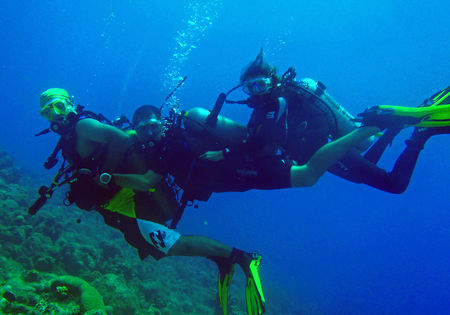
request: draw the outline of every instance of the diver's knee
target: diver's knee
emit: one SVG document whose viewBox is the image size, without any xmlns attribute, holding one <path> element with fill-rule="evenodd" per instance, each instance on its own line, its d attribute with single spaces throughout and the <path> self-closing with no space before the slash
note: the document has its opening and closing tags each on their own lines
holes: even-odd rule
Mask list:
<svg viewBox="0 0 450 315">
<path fill-rule="evenodd" d="M 291 172 L 291 187 L 310 187 L 315 185 L 321 176 L 307 169 L 295 169 L 298 167 L 292 167 Z"/>
<path fill-rule="evenodd" d="M 184 236 L 180 236 L 180 237 L 172 246 L 167 253 L 166 256 L 176 256 L 181 254 L 179 253 L 185 253 L 183 252 L 189 251 L 189 242 L 186 242 L 185 238 Z"/>
<path fill-rule="evenodd" d="M 307 177 L 304 182 L 304 187 L 311 187 L 315 185 L 318 181 L 320 177 L 318 176 L 307 176 Z"/>
</svg>

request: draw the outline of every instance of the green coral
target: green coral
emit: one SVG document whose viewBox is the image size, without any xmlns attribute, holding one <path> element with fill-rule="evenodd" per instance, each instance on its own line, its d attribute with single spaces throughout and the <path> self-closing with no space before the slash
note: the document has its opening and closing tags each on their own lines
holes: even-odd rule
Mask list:
<svg viewBox="0 0 450 315">
<path fill-rule="evenodd" d="M 97 290 L 87 282 L 80 278 L 74 276 L 64 275 L 66 276 L 61 276 L 52 282 L 51 288 L 57 291 L 59 287 L 66 287 L 71 294 L 75 295 L 79 295 L 81 300 L 81 304 L 85 312 L 89 312 L 89 314 L 106 314 L 103 298 Z"/>
<path fill-rule="evenodd" d="M 67 287 L 65 286 L 57 286 L 56 288 L 57 296 L 64 299 L 64 298 L 68 297 L 69 293 L 69 291 Z"/>
<path fill-rule="evenodd" d="M 134 314 L 140 314 L 139 309 L 139 301 L 134 289 L 128 286 L 124 277 L 119 275 L 111 274 L 107 274 L 95 280 L 93 283 L 99 291 L 103 293 L 104 300 L 107 304 L 113 306 L 115 314 L 125 314 L 129 315 Z"/>
</svg>

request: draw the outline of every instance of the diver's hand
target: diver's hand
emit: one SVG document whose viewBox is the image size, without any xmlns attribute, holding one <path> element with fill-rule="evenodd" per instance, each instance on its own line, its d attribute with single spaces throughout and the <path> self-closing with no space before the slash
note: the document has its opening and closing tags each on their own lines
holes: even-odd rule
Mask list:
<svg viewBox="0 0 450 315">
<path fill-rule="evenodd" d="M 360 122 L 362 126 L 372 126 L 380 128 L 382 130 L 389 128 L 396 128 L 408 125 L 415 125 L 414 121 L 418 118 L 410 117 L 406 116 L 396 115 L 394 109 L 387 106 L 382 107 L 378 106 L 374 106 L 367 109 L 363 112 L 358 114 L 357 116 L 362 118 L 353 119 L 357 122 Z"/>
<path fill-rule="evenodd" d="M 216 162 L 220 161 L 224 159 L 224 155 L 223 150 L 219 150 L 221 151 L 208 151 L 200 155 L 199 158 L 202 160 L 214 162 Z"/>
</svg>

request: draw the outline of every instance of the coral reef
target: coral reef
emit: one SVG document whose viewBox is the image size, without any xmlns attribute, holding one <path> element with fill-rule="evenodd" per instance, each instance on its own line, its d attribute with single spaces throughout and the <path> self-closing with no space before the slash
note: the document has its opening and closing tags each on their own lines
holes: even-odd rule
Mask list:
<svg viewBox="0 0 450 315">
<path fill-rule="evenodd" d="M 169 257 L 157 262 L 151 258 L 141 261 L 136 251 L 125 242 L 121 233 L 105 225 L 102 218 L 96 213 L 62 205 L 62 193 L 57 192 L 35 216 L 27 215 L 27 207 L 37 198 L 36 187 L 28 187 L 29 180 L 23 180 L 21 169 L 7 153 L 0 151 L 0 240 L 0 314 L 120 314 L 166 315 L 221 314 L 217 298 L 217 269 L 214 263 L 202 258 Z M 237 271 L 230 289 L 230 315 L 245 314 L 244 287 L 243 272 Z M 281 307 L 272 301 L 268 307 L 268 314 L 282 314 Z"/>
<path fill-rule="evenodd" d="M 16 183 L 18 183 L 22 175 L 21 169 L 17 164 L 12 156 L 5 151 L 0 151 L 0 175 L 1 181 L 7 184 Z"/>
</svg>

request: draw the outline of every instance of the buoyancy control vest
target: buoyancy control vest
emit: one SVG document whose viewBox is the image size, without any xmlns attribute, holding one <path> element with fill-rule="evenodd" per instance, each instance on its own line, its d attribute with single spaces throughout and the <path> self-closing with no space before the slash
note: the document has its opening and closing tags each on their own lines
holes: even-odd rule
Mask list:
<svg viewBox="0 0 450 315">
<path fill-rule="evenodd" d="M 70 188 L 66 195 L 66 199 L 64 203 L 67 205 L 74 203 L 82 209 L 91 210 L 97 204 L 101 204 L 106 201 L 116 193 L 120 188 L 114 187 L 107 192 L 98 190 L 102 188 L 96 184 L 93 180 L 94 173 L 99 170 L 99 166 L 106 153 L 105 149 L 101 146 L 89 157 L 81 159 L 76 152 L 76 135 L 75 126 L 81 119 L 91 118 L 107 124 L 119 127 L 125 125 L 130 125 L 126 117 L 122 117 L 113 122 L 104 117 L 102 114 L 98 114 L 85 110 L 83 105 L 77 105 L 76 114 L 72 113 L 68 119 L 68 124 L 62 125 L 52 124 L 51 127 L 40 132 L 36 136 L 48 133 L 51 130 L 57 133 L 61 136 L 55 148 L 44 164 L 45 169 L 49 169 L 55 166 L 58 161 L 58 154 L 61 152 L 63 160 L 59 169 L 49 186 L 41 186 L 38 192 L 40 196 L 33 205 L 29 207 L 28 212 L 33 215 L 39 210 L 52 195 L 55 190 L 62 185 L 69 184 Z M 121 129 L 129 128 L 126 126 Z"/>
<path fill-rule="evenodd" d="M 304 78 L 298 81 L 294 79 L 282 83 L 281 88 L 283 94 L 288 93 L 296 95 L 298 97 L 292 101 L 304 100 L 302 101 L 309 103 L 308 106 L 315 108 L 318 112 L 323 112 L 327 117 L 330 133 L 329 137 L 332 141 L 347 134 L 358 127 L 358 124 L 354 122 L 354 116 L 352 115 L 342 106 L 326 91 L 326 87 L 322 82 L 314 80 L 310 78 Z M 372 143 L 374 139 L 368 139 L 360 144 L 357 149 L 364 152 Z M 289 105 L 289 109 L 294 110 L 295 106 Z"/>
<path fill-rule="evenodd" d="M 302 164 L 307 162 L 312 155 L 321 147 L 331 140 L 334 140 L 350 132 L 359 126 L 353 121 L 354 117 L 332 97 L 327 93 L 325 85 L 319 81 L 315 81 L 309 78 L 305 78 L 298 81 L 294 79 L 295 75 L 295 70 L 291 67 L 283 76 L 282 80 L 274 89 L 273 93 L 278 96 L 285 98 L 288 104 L 288 129 L 285 150 L 286 155 Z M 364 141 L 357 146 L 356 150 L 360 152 L 364 151 L 373 143 L 374 137 Z"/>
<path fill-rule="evenodd" d="M 97 149 L 91 155 L 84 158 L 81 158 L 75 150 L 72 149 L 76 147 L 76 137 L 74 130 L 72 135 L 70 135 L 71 141 L 63 145 L 62 152 L 63 157 L 73 165 L 72 178 L 69 184 L 70 188 L 66 195 L 67 204 L 74 204 L 81 209 L 86 210 L 91 210 L 98 206 L 106 204 L 120 189 L 120 187 L 112 183 L 106 188 L 100 186 L 94 181 L 94 177 L 100 174 L 101 167 L 106 159 L 106 149 L 105 145 L 99 145 Z M 64 151 L 66 147 L 68 151 Z"/>
</svg>

